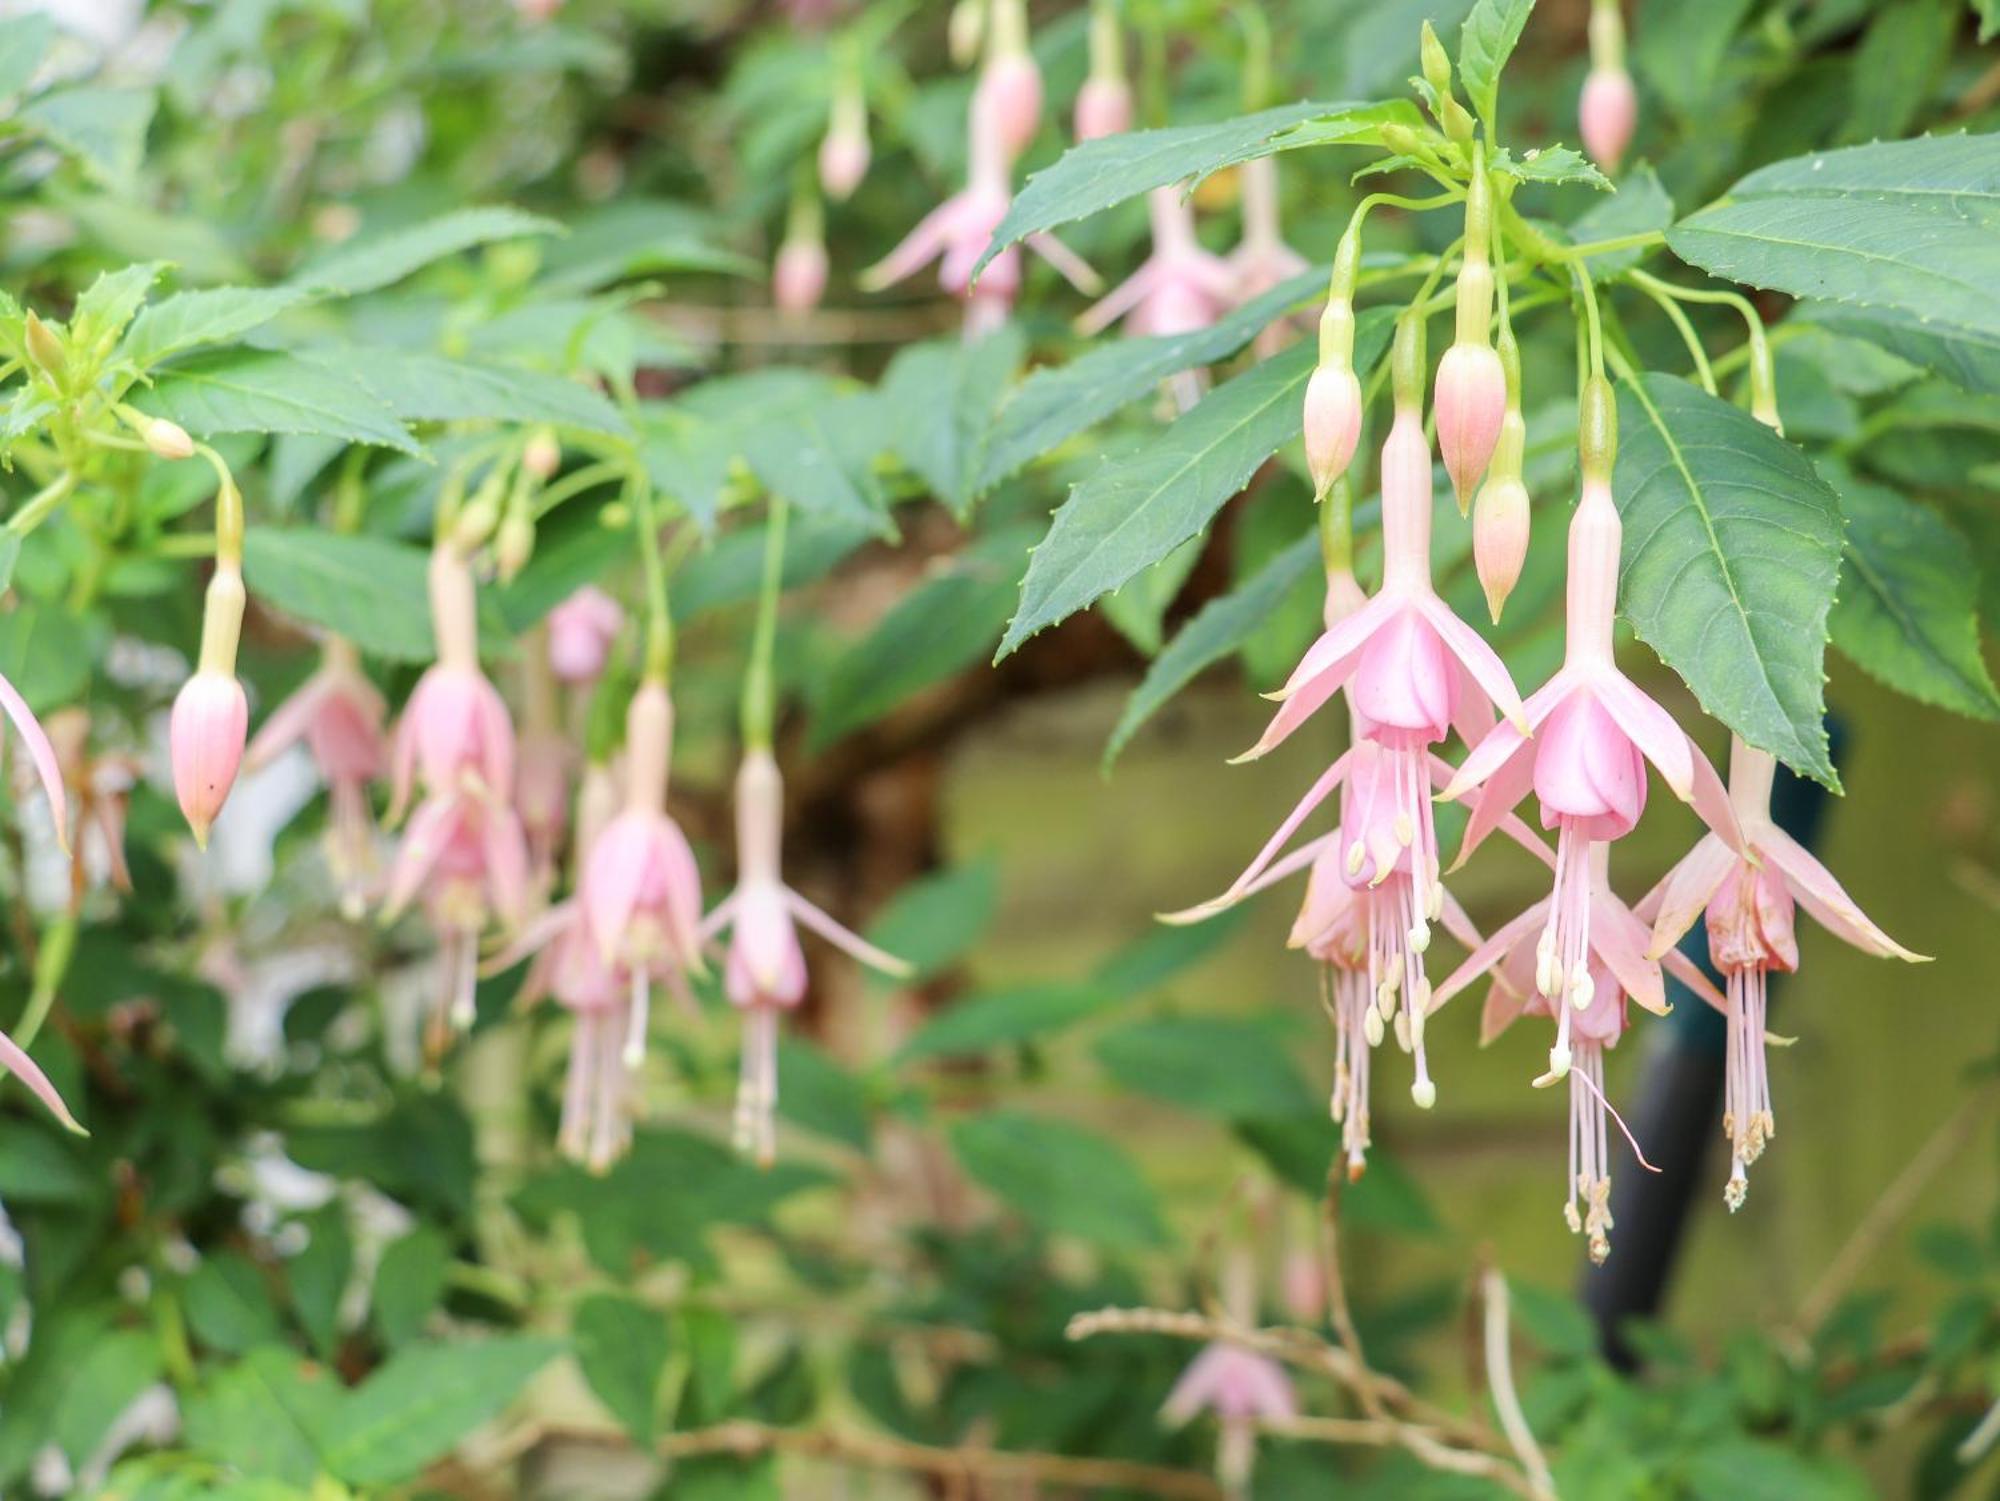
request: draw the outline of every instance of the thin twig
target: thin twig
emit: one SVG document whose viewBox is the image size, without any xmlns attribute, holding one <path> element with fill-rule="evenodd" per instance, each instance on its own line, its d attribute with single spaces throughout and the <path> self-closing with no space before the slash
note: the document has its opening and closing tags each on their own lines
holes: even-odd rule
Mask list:
<svg viewBox="0 0 2000 1501">
<path fill-rule="evenodd" d="M 1484 1318 L 1484 1346 L 1487 1383 L 1505 1436 L 1526 1473 L 1533 1494 L 1552 1501 L 1556 1494 L 1550 1469 L 1522 1409 L 1512 1376 L 1509 1322 L 1508 1293 L 1504 1276 L 1490 1263 L 1482 1271 L 1480 1280 Z"/>
<path fill-rule="evenodd" d="M 1328 1170 L 1325 1194 L 1321 1203 L 1322 1267 L 1328 1319 L 1359 1376 L 1353 1384 L 1356 1396 L 1371 1418 L 1381 1419 L 1384 1415 L 1382 1398 L 1373 1379 L 1346 1294 L 1339 1244 L 1338 1208 L 1344 1165 L 1337 1157 Z"/>
<path fill-rule="evenodd" d="M 1967 1096 L 1908 1161 L 1867 1212 L 1801 1304 L 1793 1322 L 1795 1332 L 1804 1337 L 1821 1324 L 1857 1276 L 1912 1207 L 1925 1188 L 1970 1139 L 1983 1113 L 2000 1091 L 2000 1083 L 1988 1082 Z"/>
</svg>

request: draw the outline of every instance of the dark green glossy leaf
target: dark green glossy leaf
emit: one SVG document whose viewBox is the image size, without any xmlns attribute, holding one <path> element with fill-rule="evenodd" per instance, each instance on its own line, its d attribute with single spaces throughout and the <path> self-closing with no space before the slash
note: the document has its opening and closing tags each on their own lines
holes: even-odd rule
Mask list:
<svg viewBox="0 0 2000 1501">
<path fill-rule="evenodd" d="M 325 1462 L 330 1472 L 353 1485 L 386 1486 L 410 1480 L 514 1400 L 533 1375 L 563 1348 L 557 1341 L 523 1336 L 504 1336 L 451 1343 L 409 1344 L 369 1376 L 327 1420 L 321 1436 Z"/>
</svg>

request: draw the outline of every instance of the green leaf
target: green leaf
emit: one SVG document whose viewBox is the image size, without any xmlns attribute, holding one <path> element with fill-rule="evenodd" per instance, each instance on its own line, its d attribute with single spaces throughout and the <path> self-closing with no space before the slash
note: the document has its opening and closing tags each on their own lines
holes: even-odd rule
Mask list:
<svg viewBox="0 0 2000 1501">
<path fill-rule="evenodd" d="M 1827 616 L 1834 594 L 1842 536 L 1838 501 L 1802 453 L 1744 411 L 1671 376 L 1651 372 L 1619 389 L 1620 441 L 1614 484 L 1624 521 L 1620 608 L 1635 630 L 1688 684 L 1706 711 L 1752 745 L 1771 752 L 1799 772 L 1838 789 L 1824 729 L 1823 666 Z"/>
<path fill-rule="evenodd" d="M 54 90 L 22 106 L 15 119 L 61 151 L 77 159 L 92 178 L 113 189 L 128 186 L 137 174 L 156 104 L 155 94 L 148 89 L 80 87 Z"/>
<path fill-rule="evenodd" d="M 291 277 L 292 287 L 352 296 L 389 285 L 436 261 L 490 242 L 562 233 L 560 224 L 504 205 L 460 209 L 417 225 L 359 238 L 357 242 L 339 246 Z"/>
<path fill-rule="evenodd" d="M 912 981 L 919 982 L 940 972 L 965 954 L 989 925 L 997 908 L 999 893 L 999 862 L 988 856 L 946 869 L 904 886 L 869 925 L 866 935 L 870 942 L 913 966 Z"/>
<path fill-rule="evenodd" d="M 101 358 L 111 348 L 144 301 L 166 267 L 161 261 L 139 263 L 101 274 L 78 296 L 68 328 L 74 345 L 92 359 Z"/>
<path fill-rule="evenodd" d="M 2000 719 L 2000 700 L 1983 659 L 1977 613 L 1979 570 L 1969 543 L 1935 509 L 1905 500 L 1896 493 L 1823 464 L 1822 470 L 1837 493 L 1846 522 L 1846 578 L 1829 620 L 1834 646 L 1886 685 L 1919 700 L 1979 719 Z"/>
<path fill-rule="evenodd" d="M 1180 1108 L 1213 1114 L 1228 1119 L 1269 1117 L 1290 1114 L 1324 1116 L 1324 1105 L 1305 1084 L 1272 1025 L 1252 1019 L 1187 1016 L 1139 1021 L 1106 1034 L 1094 1045 L 1097 1060 L 1121 1087 L 1158 1098 Z"/>
<path fill-rule="evenodd" d="M 321 1437 L 326 1466 L 337 1477 L 353 1485 L 389 1486 L 410 1480 L 516 1398 L 531 1377 L 563 1348 L 557 1341 L 521 1335 L 406 1346 L 354 1390 L 326 1423 Z"/>
<path fill-rule="evenodd" d="M 185 1407 L 186 1442 L 195 1452 L 246 1475 L 274 1477 L 298 1486 L 309 1486 L 322 1469 L 316 1435 L 343 1398 L 343 1390 L 332 1373 L 312 1367 L 291 1351 L 278 1346 L 261 1346 L 248 1352 L 241 1360 L 216 1372 Z"/>
<path fill-rule="evenodd" d="M 1189 540 L 1098 601 L 1097 609 L 1140 654 L 1150 659 L 1158 655 L 1164 645 L 1164 619 L 1205 551 L 1201 537 Z"/>
<path fill-rule="evenodd" d="M 779 1115 L 805 1130 L 866 1153 L 872 1141 L 871 1104 L 866 1086 L 820 1047 L 804 1039 L 781 1037 L 778 1047 L 778 1070 L 781 1083 L 777 1105 Z"/>
<path fill-rule="evenodd" d="M 1102 760 L 1107 771 L 1138 729 L 1163 705 L 1204 670 L 1240 647 L 1320 560 L 1317 535 L 1307 535 L 1274 557 L 1238 588 L 1205 604 L 1152 663 L 1129 699 L 1106 745 Z"/>
<path fill-rule="evenodd" d="M 5 1202 L 29 1205 L 86 1206 L 98 1197 L 103 1186 L 98 1177 L 82 1164 L 67 1138 L 24 1120 L 0 1121 L 0 1193 Z"/>
<path fill-rule="evenodd" d="M 352 640 L 364 652 L 403 662 L 424 663 L 436 656 L 428 603 L 427 565 L 424 553 L 407 545 L 368 535 L 346 535 L 310 528 L 253 527 L 245 537 L 245 579 L 252 592 L 290 614 Z"/>
<path fill-rule="evenodd" d="M 1504 151 L 1497 154 L 1493 167 L 1522 181 L 1556 186 L 1582 184 L 1607 193 L 1615 191 L 1613 184 L 1598 168 L 1574 148 L 1555 145 L 1529 151 L 1517 157 Z"/>
<path fill-rule="evenodd" d="M 968 515 L 983 486 L 984 454 L 997 414 L 1026 346 L 1017 327 L 1010 325 L 970 344 L 957 340 L 908 345 L 891 361 L 879 388 L 889 445 L 949 509 L 962 518 Z"/>
<path fill-rule="evenodd" d="M 895 531 L 887 516 L 887 500 L 873 471 L 873 461 L 886 445 L 877 398 L 869 392 L 837 392 L 827 399 L 803 404 L 753 427 L 743 441 L 744 457 L 759 482 L 806 514 L 822 514 L 855 522 L 882 536 L 893 537 Z"/>
<path fill-rule="evenodd" d="M 567 235 L 546 247 L 539 286 L 550 291 L 586 291 L 625 279 L 674 272 L 698 272 L 761 276 L 764 268 L 758 263 L 714 243 L 715 225 L 712 216 L 684 204 L 626 197 L 574 220 Z"/>
<path fill-rule="evenodd" d="M 1627 171 L 1614 194 L 1594 201 L 1568 225 L 1569 239 L 1578 244 L 1625 237 L 1631 234 L 1665 230 L 1674 220 L 1674 204 L 1651 166 L 1642 163 Z M 1636 247 L 1589 257 L 1591 275 L 1601 279 L 1629 269 L 1642 259 L 1644 252 Z"/>
<path fill-rule="evenodd" d="M 0 616 L 0 674 L 16 687 L 33 711 L 41 715 L 76 699 L 88 685 L 93 656 L 89 618 L 63 608 L 26 603 Z"/>
<path fill-rule="evenodd" d="M 1921 114 L 1951 54 L 1952 42 L 1958 30 L 1960 0 L 1906 0 L 1877 10 L 1854 54 L 1848 109 L 1840 136 L 1847 142 L 1875 141 L 1905 135 Z"/>
<path fill-rule="evenodd" d="M 1115 1249 L 1138 1250 L 1160 1245 L 1169 1238 L 1150 1187 L 1124 1152 L 1108 1140 L 1073 1126 L 1011 1110 L 997 1110 L 958 1121 L 949 1129 L 952 1148 L 966 1172 L 1029 1221 L 1052 1233 L 1072 1235 Z"/>
<path fill-rule="evenodd" d="M 478 364 L 418 352 L 350 346 L 330 350 L 314 349 L 306 357 L 340 378 L 357 381 L 383 400 L 395 416 L 407 421 L 493 420 L 529 424 L 545 424 L 621 436 L 631 431 L 624 417 L 601 394 L 564 376 L 512 366 Z"/>
<path fill-rule="evenodd" d="M 1161 382 L 1181 371 L 1223 359 L 1239 350 L 1271 322 L 1324 288 L 1327 271 L 1319 268 L 1303 272 L 1205 328 L 1178 335 L 1122 339 L 1100 344 L 1068 364 L 1040 366 L 1020 383 L 1001 410 L 986 447 L 978 485 L 982 493 L 1050 450 L 1125 406 L 1154 392 Z"/>
<path fill-rule="evenodd" d="M 1834 1460 L 1803 1455 L 1774 1443 L 1727 1436 L 1696 1448 L 1687 1462 L 1687 1492 L 1693 1501 L 1865 1501 L 1877 1492 L 1856 1471 Z"/>
<path fill-rule="evenodd" d="M 1104 986 L 1051 983 L 990 991 L 962 997 L 932 1016 L 896 1053 L 896 1063 L 905 1064 L 933 1059 L 975 1056 L 999 1047 L 1022 1044 L 1069 1027 L 1108 1007 L 1121 997 Z"/>
<path fill-rule="evenodd" d="M 0 100 L 17 96 L 32 80 L 46 54 L 54 33 L 53 21 L 49 15 L 36 11 L 9 16 L 4 26 L 0 26 Z"/>
<path fill-rule="evenodd" d="M 1972 6 L 1979 20 L 1977 40 L 1982 45 L 2000 33 L 2000 0 L 1972 0 Z"/>
<path fill-rule="evenodd" d="M 1189 179 L 1199 180 L 1221 169 L 1282 150 L 1331 143 L 1376 144 L 1384 123 L 1420 124 L 1414 105 L 1401 100 L 1384 103 L 1300 102 L 1215 123 L 1126 132 L 1080 143 L 1067 151 L 1056 163 L 1029 176 L 974 270 L 976 275 L 999 251 L 1028 236 L 1095 213 L 1150 190 Z"/>
<path fill-rule="evenodd" d="M 1142 937 L 1109 956 L 1093 974 L 1092 982 L 1122 995 L 1137 995 L 1153 989 L 1210 955 L 1232 937 L 1248 909 L 1240 906 L 1201 924 L 1186 926 L 1153 925 Z"/>
<path fill-rule="evenodd" d="M 1801 305 L 1792 316 L 1877 345 L 1894 355 L 1941 376 L 1968 391 L 2000 395 L 2000 332 L 1942 326 L 1905 311 L 1816 302 Z"/>
<path fill-rule="evenodd" d="M 171 418 L 196 437 L 239 432 L 314 434 L 416 454 L 421 450 L 389 408 L 356 379 L 338 374 L 316 363 L 285 352 L 238 349 L 202 355 L 163 372 L 155 387 L 134 397 L 134 404 L 151 414 Z"/>
<path fill-rule="evenodd" d="M 1669 231 L 1668 244 L 1680 257 L 1712 273 L 1754 286 L 1908 316 L 1948 334 L 2000 339 L 2000 135 L 1961 135 L 1854 147 L 1781 161 L 1741 179 L 1724 198 L 1686 218 Z"/>
<path fill-rule="evenodd" d="M 1517 45 L 1534 6 L 1534 0 L 1478 0 L 1462 25 L 1459 38 L 1458 67 L 1464 91 L 1486 126 L 1489 140 L 1497 135 L 1499 85 L 1505 65 Z"/>
<path fill-rule="evenodd" d="M 199 346 L 230 343 L 282 313 L 307 301 L 309 295 L 295 287 L 219 287 L 178 293 L 144 309 L 132 323 L 119 354 L 141 369 L 148 369 L 171 356 Z"/>
<path fill-rule="evenodd" d="M 275 1341 L 280 1333 L 280 1320 L 261 1271 L 240 1253 L 227 1251 L 204 1259 L 188 1278 L 183 1295 L 188 1324 L 196 1337 L 211 1348 L 230 1353 L 240 1353 L 256 1345 Z"/>
<path fill-rule="evenodd" d="M 1632 60 L 1644 79 L 1682 119 L 1698 122 L 1703 110 L 1715 100 L 1726 54 L 1752 4 L 1752 0 L 1678 0 L 1669 24 L 1643 24 L 1638 28 Z"/>
<path fill-rule="evenodd" d="M 294 1309 L 314 1348 L 324 1358 L 331 1357 L 338 1343 L 338 1315 L 354 1261 L 354 1246 L 345 1221 L 345 1208 L 336 1202 L 304 1220 L 309 1241 L 287 1264 Z"/>
<path fill-rule="evenodd" d="M 1021 590 L 1021 602 L 1001 644 L 999 656 L 1008 655 L 1030 636 L 1080 610 L 1198 534 L 1276 450 L 1300 434 L 1304 390 L 1317 354 L 1310 341 L 1303 341 L 1213 390 L 1158 438 L 1129 456 L 1107 464 L 1075 486 L 1032 556 Z M 1356 370 L 1367 372 L 1386 350 L 1393 314 L 1378 308 L 1359 320 L 1354 359 Z"/>
<path fill-rule="evenodd" d="M 91 1459 L 113 1425 L 143 1390 L 158 1380 L 162 1364 L 158 1342 L 150 1332 L 126 1330 L 109 1333 L 92 1343 L 80 1362 L 66 1374 L 48 1440 L 56 1444 L 74 1467 Z"/>
<path fill-rule="evenodd" d="M 985 659 L 1006 622 L 1031 532 L 1011 527 L 987 538 L 940 566 L 889 611 L 867 637 L 837 658 L 825 672 L 815 702 L 810 745 L 817 750 L 879 719 L 925 689 Z"/>
<path fill-rule="evenodd" d="M 574 1309 L 572 1331 L 576 1358 L 588 1385 L 639 1447 L 650 1447 L 655 1433 L 661 1380 L 671 1349 L 666 1315 L 627 1296 L 599 1294 L 584 1298 Z"/>
<path fill-rule="evenodd" d="M 371 1317 L 384 1343 L 394 1348 L 415 1337 L 444 1294 L 450 1258 L 450 1245 L 444 1234 L 434 1226 L 420 1225 L 386 1247 L 376 1272 L 371 1299 Z"/>
</svg>

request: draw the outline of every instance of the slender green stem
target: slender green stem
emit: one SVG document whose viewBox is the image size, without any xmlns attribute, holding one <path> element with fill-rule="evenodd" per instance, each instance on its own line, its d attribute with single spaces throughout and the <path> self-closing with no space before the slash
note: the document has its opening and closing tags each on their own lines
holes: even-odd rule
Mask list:
<svg viewBox="0 0 2000 1501">
<path fill-rule="evenodd" d="M 5 523 L 5 530 L 17 536 L 25 536 L 43 521 L 76 487 L 78 478 L 74 471 L 65 471 L 24 503 Z"/>
<path fill-rule="evenodd" d="M 615 481 L 625 475 L 629 466 L 624 460 L 607 459 L 576 470 L 542 489 L 538 496 L 535 512 L 537 519 L 547 515 L 566 501 L 595 487 Z"/>
<path fill-rule="evenodd" d="M 1572 262 L 1571 267 L 1576 287 L 1583 304 L 1588 343 L 1589 373 L 1601 378 L 1604 366 L 1604 347 L 1595 287 L 1587 268 L 1582 262 Z"/>
<path fill-rule="evenodd" d="M 775 716 L 774 654 L 778 606 L 783 587 L 783 564 L 788 506 L 781 496 L 771 498 L 766 530 L 762 577 L 749 666 L 746 674 L 741 714 L 742 734 L 746 749 L 767 751 L 771 746 Z"/>
<path fill-rule="evenodd" d="M 1561 253 L 1558 258 L 1565 260 L 1582 259 L 1629 249 L 1649 249 L 1665 244 L 1664 231 L 1655 230 L 1557 248 Z"/>
<path fill-rule="evenodd" d="M 1675 300 L 1641 281 L 1634 280 L 1633 285 L 1658 305 L 1679 333 L 1687 348 L 1702 386 L 1711 395 L 1717 394 L 1718 388 L 1714 372 L 1696 331 L 1680 306 Z"/>
<path fill-rule="evenodd" d="M 647 594 L 648 622 L 645 650 L 644 671 L 646 678 L 664 683 L 671 677 L 674 641 L 668 598 L 667 573 L 662 556 L 659 524 L 655 513 L 651 481 L 642 463 L 633 462 L 627 469 L 626 491 L 631 500 L 634 524 L 639 530 Z"/>
<path fill-rule="evenodd" d="M 1635 284 L 1679 301 L 1715 305 L 1727 305 L 1735 308 L 1753 330 L 1761 333 L 1763 328 L 1762 318 L 1746 297 L 1732 291 L 1685 288 L 1635 268 L 1624 274 Z"/>
</svg>

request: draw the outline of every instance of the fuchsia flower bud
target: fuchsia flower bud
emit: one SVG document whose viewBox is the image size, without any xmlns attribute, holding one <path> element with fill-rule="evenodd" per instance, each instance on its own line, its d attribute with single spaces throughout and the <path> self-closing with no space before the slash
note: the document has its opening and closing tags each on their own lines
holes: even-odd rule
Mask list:
<svg viewBox="0 0 2000 1501">
<path fill-rule="evenodd" d="M 1531 532 L 1530 499 L 1522 478 L 1526 428 L 1517 405 L 1510 403 L 1503 419 L 1494 457 L 1472 507 L 1474 562 L 1494 623 L 1498 623 L 1506 600 L 1517 583 L 1526 558 Z"/>
<path fill-rule="evenodd" d="M 243 759 L 248 725 L 248 699 L 233 673 L 246 598 L 240 567 L 241 502 L 230 482 L 218 497 L 218 563 L 207 590 L 199 665 L 177 695 L 170 719 L 170 756 L 177 799 L 199 846 L 205 848 L 210 827 L 227 799 Z M 233 513 L 234 546 L 226 539 Z"/>
<path fill-rule="evenodd" d="M 827 197 L 839 203 L 849 198 L 866 175 L 872 155 L 868 126 L 866 102 L 857 80 L 848 74 L 836 89 L 832 105 L 828 131 L 821 141 L 817 157 L 820 184 Z"/>
<path fill-rule="evenodd" d="M 543 427 L 532 434 L 523 448 L 522 463 L 525 470 L 537 480 L 546 482 L 556 474 L 561 464 L 561 447 L 555 433 Z"/>
<path fill-rule="evenodd" d="M 550 664 L 559 680 L 573 684 L 594 682 L 603 673 L 611 646 L 624 626 L 625 614 L 615 601 L 594 586 L 584 585 L 554 608 L 548 618 L 548 651 Z"/>
<path fill-rule="evenodd" d="M 1467 197 L 1464 263 L 1456 287 L 1456 340 L 1440 362 L 1436 378 L 1433 407 L 1440 450 L 1462 515 L 1491 458 L 1499 436 L 1508 396 L 1507 374 L 1488 337 L 1495 289 L 1488 250 L 1491 234 L 1491 188 L 1485 173 L 1483 151 L 1474 147 L 1472 177 Z"/>
<path fill-rule="evenodd" d="M 1314 483 L 1316 499 L 1323 501 L 1334 483 L 1346 472 L 1358 444 L 1362 418 L 1362 392 L 1352 362 L 1355 325 L 1352 298 L 1359 260 L 1359 233 L 1352 226 L 1341 239 L 1335 255 L 1328 300 L 1319 322 L 1319 361 L 1309 381 L 1305 395 L 1303 427 L 1309 469 Z"/>
<path fill-rule="evenodd" d="M 1028 46 L 1028 23 L 1025 0 L 992 0 L 987 59 L 975 88 L 971 107 L 974 134 L 994 143 L 1009 162 L 1020 155 L 1032 142 L 1039 128 L 1044 92 L 1041 73 Z"/>
<path fill-rule="evenodd" d="M 828 256 L 824 244 L 817 241 L 788 240 L 780 249 L 774 264 L 772 283 L 774 304 L 782 312 L 792 315 L 803 315 L 817 308 L 825 292 L 828 279 Z"/>
<path fill-rule="evenodd" d="M 1094 76 L 1086 80 L 1077 97 L 1074 119 L 1074 134 L 1078 143 L 1126 132 L 1132 126 L 1133 102 L 1129 85 L 1123 78 L 1103 78 Z"/>
<path fill-rule="evenodd" d="M 1624 64 L 1624 24 L 1617 0 L 1594 0 L 1589 25 L 1591 66 L 1582 90 L 1579 105 L 1579 129 L 1586 151 L 1607 173 L 1615 173 L 1635 132 L 1638 104 L 1634 83 Z"/>
<path fill-rule="evenodd" d="M 162 460 L 175 461 L 191 458 L 195 451 L 193 441 L 184 428 L 167 419 L 153 418 L 146 422 L 143 432 L 143 440 L 150 451 Z"/>
</svg>

